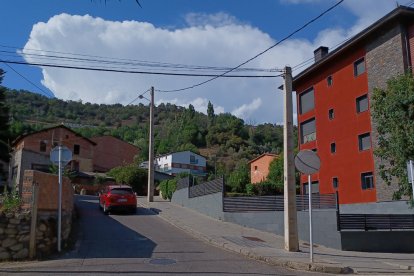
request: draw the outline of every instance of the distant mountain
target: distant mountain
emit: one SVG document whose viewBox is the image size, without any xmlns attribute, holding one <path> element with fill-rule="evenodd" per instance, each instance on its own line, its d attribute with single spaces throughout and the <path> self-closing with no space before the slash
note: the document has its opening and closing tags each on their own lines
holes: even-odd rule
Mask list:
<svg viewBox="0 0 414 276">
<path fill-rule="evenodd" d="M 265 152 L 279 153 L 283 147 L 283 127 L 271 124 L 263 124 L 255 126 L 247 125 L 240 119 L 228 113 L 214 115 L 214 108 L 212 104 L 208 115 L 195 111 L 192 105 L 186 108 L 170 104 L 160 104 L 154 109 L 155 141 L 155 150 L 157 154 L 183 150 L 190 150 L 207 156 L 210 171 L 226 175 L 240 163 L 244 163 Z M 87 137 L 102 135 L 112 135 L 136 145 L 142 149 L 140 159 L 145 160 L 148 155 L 148 139 L 149 107 L 142 104 L 125 106 L 118 104 L 111 105 L 84 103 L 80 101 L 63 101 L 56 98 L 52 99 L 27 91 L 20 91 L 7 89 L 6 96 L 11 115 L 11 130 L 14 137 L 24 133 L 62 123 Z"/>
</svg>

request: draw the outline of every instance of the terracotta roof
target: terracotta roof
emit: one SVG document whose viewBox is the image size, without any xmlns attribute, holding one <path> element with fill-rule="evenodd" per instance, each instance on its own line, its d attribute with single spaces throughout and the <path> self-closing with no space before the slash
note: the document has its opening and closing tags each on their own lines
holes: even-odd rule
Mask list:
<svg viewBox="0 0 414 276">
<path fill-rule="evenodd" d="M 277 158 L 275 157 L 279 157 L 279 155 L 271 153 L 264 153 L 259 156 L 249 161 L 248 163 L 251 163 L 265 156 L 269 156 Z"/>
<path fill-rule="evenodd" d="M 96 145 L 97 144 L 93 141 L 85 137 L 69 128 L 62 124 L 58 125 L 53 127 L 41 129 L 41 130 L 25 134 L 21 135 L 15 139 L 12 143 L 12 146 L 14 146 L 19 142 L 25 138 L 34 134 L 44 132 L 50 131 L 50 130 L 59 128 L 63 128 L 75 134 L 75 135 L 84 139 L 90 143 L 94 145 Z"/>
</svg>

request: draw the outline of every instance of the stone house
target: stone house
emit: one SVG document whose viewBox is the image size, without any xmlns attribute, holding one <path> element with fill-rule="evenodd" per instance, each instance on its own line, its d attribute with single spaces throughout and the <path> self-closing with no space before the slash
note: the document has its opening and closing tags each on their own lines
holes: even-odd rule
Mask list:
<svg viewBox="0 0 414 276">
<path fill-rule="evenodd" d="M 11 172 L 9 175 L 9 185 L 16 185 L 16 189 L 21 193 L 23 181 L 23 175 L 25 170 L 34 170 L 48 172 L 51 166 L 50 157 L 50 151 L 55 147 L 59 145 L 65 146 L 72 151 L 73 160 L 68 164 L 71 170 L 80 171 L 93 171 L 93 158 L 95 142 L 77 133 L 64 125 L 58 125 L 18 137 L 12 144 L 12 154 L 10 162 Z"/>
</svg>

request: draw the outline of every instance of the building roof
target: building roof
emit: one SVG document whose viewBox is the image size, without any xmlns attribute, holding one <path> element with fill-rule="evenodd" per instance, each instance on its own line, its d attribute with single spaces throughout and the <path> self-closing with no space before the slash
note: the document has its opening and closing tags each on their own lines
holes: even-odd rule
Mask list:
<svg viewBox="0 0 414 276">
<path fill-rule="evenodd" d="M 62 124 L 53 127 L 45 128 L 41 130 L 25 134 L 21 135 L 15 139 L 12 143 L 12 146 L 14 146 L 22 140 L 34 134 L 40 133 L 43 132 L 47 132 L 51 130 L 59 128 L 63 128 L 75 134 L 76 136 L 81 138 L 87 141 L 93 145 L 95 145 L 97 144 L 93 141 L 85 137 L 69 128 Z"/>
<path fill-rule="evenodd" d="M 396 22 L 403 21 L 408 19 L 414 22 L 414 8 L 407 7 L 403 6 L 400 6 L 395 9 L 365 29 L 360 32 L 340 46 L 325 56 L 320 60 L 309 67 L 294 77 L 293 82 L 293 90 L 295 90 L 297 83 L 310 74 L 314 72 L 319 68 L 324 65 L 328 63 L 338 56 L 339 56 L 345 51 L 367 39 L 375 33 L 379 31 L 383 31 L 386 26 L 392 24 Z"/>
<path fill-rule="evenodd" d="M 248 162 L 249 164 L 259 159 L 260 159 L 265 156 L 268 156 L 276 158 L 280 156 L 279 155 L 271 153 L 264 153 L 259 156 L 253 159 Z"/>
<path fill-rule="evenodd" d="M 89 138 L 93 141 L 98 144 L 98 141 L 94 141 L 99 139 L 102 138 L 110 138 L 118 140 L 124 143 L 132 146 L 140 150 L 140 148 L 135 145 L 121 139 L 117 137 L 109 135 L 104 135 L 100 136 L 96 136 Z"/>
</svg>

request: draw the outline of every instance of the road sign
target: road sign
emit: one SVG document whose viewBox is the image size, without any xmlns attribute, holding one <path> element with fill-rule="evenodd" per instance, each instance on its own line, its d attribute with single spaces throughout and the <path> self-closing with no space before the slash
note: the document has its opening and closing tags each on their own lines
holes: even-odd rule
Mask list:
<svg viewBox="0 0 414 276">
<path fill-rule="evenodd" d="M 58 165 L 59 163 L 59 147 L 61 148 L 61 162 L 65 165 L 71 161 L 72 159 L 72 153 L 67 147 L 63 146 L 56 146 L 58 147 L 53 148 L 50 153 L 50 160 L 51 160 L 53 164 Z"/>
<path fill-rule="evenodd" d="M 316 153 L 310 150 L 303 150 L 298 153 L 295 158 L 295 165 L 298 170 L 303 173 L 308 175 L 308 185 L 309 207 L 309 232 L 310 254 L 310 262 L 313 263 L 313 239 L 312 228 L 313 230 L 312 221 L 312 191 L 311 174 L 318 172 L 320 168 L 320 159 Z"/>
<path fill-rule="evenodd" d="M 310 150 L 302 150 L 296 155 L 295 160 L 295 165 L 298 170 L 303 173 L 309 175 L 317 172 L 320 168 L 320 159 L 316 153 Z"/>
</svg>

